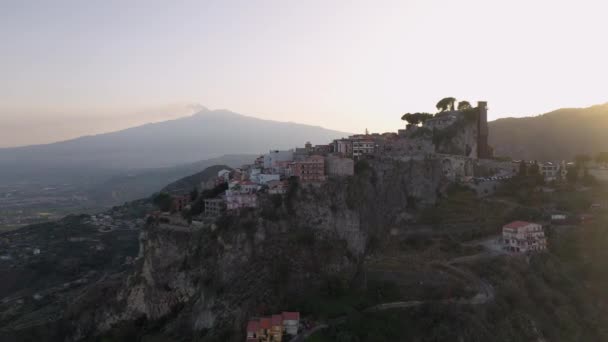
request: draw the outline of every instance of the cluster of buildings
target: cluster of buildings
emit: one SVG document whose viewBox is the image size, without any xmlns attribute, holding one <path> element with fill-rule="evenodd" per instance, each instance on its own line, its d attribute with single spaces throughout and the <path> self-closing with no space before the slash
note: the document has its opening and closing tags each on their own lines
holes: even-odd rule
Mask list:
<svg viewBox="0 0 608 342">
<path fill-rule="evenodd" d="M 216 198 L 205 199 L 204 203 L 206 216 L 219 216 L 225 211 L 235 211 L 245 208 L 254 208 L 258 206 L 258 194 L 262 192 L 273 194 L 282 195 L 286 193 L 288 188 L 288 179 L 293 177 L 304 183 L 322 183 L 330 177 L 354 176 L 354 162 L 363 156 L 378 152 L 383 141 L 390 139 L 393 135 L 366 134 L 364 135 L 354 135 L 347 138 L 338 139 L 326 145 L 313 145 L 307 141 L 304 147 L 287 150 L 273 150 L 255 159 L 254 163 L 232 170 L 220 170 L 215 181 L 215 186 L 225 182 L 229 188 Z M 187 204 L 186 198 L 177 197 L 173 198 L 173 206 L 177 212 Z"/>
<path fill-rule="evenodd" d="M 514 221 L 503 226 L 502 233 L 504 248 L 508 251 L 517 253 L 540 252 L 547 250 L 547 244 L 546 239 L 542 225 L 536 223 L 521 221 Z"/>
<path fill-rule="evenodd" d="M 300 316 L 299 312 L 283 312 L 283 313 L 251 320 L 248 322 L 246 330 L 247 333 L 246 342 L 278 342 L 283 341 L 283 335 L 295 336 L 298 333 L 300 321 Z"/>
</svg>

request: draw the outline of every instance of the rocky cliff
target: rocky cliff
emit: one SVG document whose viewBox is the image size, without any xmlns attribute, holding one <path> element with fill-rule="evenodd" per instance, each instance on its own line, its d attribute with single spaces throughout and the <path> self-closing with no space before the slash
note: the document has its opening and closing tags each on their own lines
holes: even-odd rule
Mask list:
<svg viewBox="0 0 608 342">
<path fill-rule="evenodd" d="M 223 340 L 240 339 L 247 317 L 296 308 L 297 299 L 307 292 L 317 291 L 336 279 L 352 286 L 362 286 L 360 267 L 371 237 L 384 237 L 393 226 L 402 224 L 408 210 L 434 202 L 446 184 L 439 160 L 417 160 L 403 161 L 383 159 L 358 163 L 355 177 L 331 179 L 322 185 L 292 183 L 285 197 L 261 196 L 259 209 L 223 217 L 196 230 L 167 226 L 147 225 L 140 236 L 140 251 L 135 272 L 114 290 L 116 294 L 103 307 L 74 312 L 71 337 L 75 340 L 107 333 L 128 322 L 137 322 L 148 327 L 161 326 L 164 335 L 192 338 L 196 336 L 216 337 Z"/>
</svg>

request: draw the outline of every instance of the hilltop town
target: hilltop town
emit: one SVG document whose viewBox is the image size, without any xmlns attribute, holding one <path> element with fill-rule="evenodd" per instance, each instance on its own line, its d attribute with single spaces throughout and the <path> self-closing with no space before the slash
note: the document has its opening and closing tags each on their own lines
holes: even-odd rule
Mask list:
<svg viewBox="0 0 608 342">
<path fill-rule="evenodd" d="M 434 115 L 426 113 L 405 114 L 402 119 L 407 122 L 406 127 L 395 132 L 358 134 L 334 140 L 325 145 L 313 145 L 307 142 L 304 146 L 288 150 L 273 150 L 256 158 L 253 163 L 234 169 L 221 169 L 213 180 L 204 182 L 190 193 L 173 195 L 159 194 L 155 199 L 160 209 L 150 214 L 147 222 L 162 229 L 179 230 L 194 230 L 209 226 L 216 227 L 215 222 L 222 217 L 241 216 L 252 210 L 256 210 L 269 198 L 279 201 L 299 186 L 323 188 L 324 183 L 353 177 L 358 169 L 370 163 L 378 165 L 392 161 L 402 163 L 420 163 L 428 165 L 414 182 L 422 182 L 426 178 L 436 178 L 437 191 L 446 197 L 449 187 L 460 186 L 473 192 L 479 200 L 499 192 L 502 186 L 518 175 L 536 175 L 547 185 L 566 182 L 568 171 L 573 169 L 573 163 L 557 162 L 514 161 L 494 157 L 492 149 L 488 144 L 487 102 L 479 102 L 475 108 L 463 100 L 456 109 L 455 102 L 449 98 L 438 104 L 440 112 Z M 542 224 L 524 221 L 527 217 L 514 217 L 514 221 L 503 225 L 500 234 L 480 244 L 493 253 L 504 254 L 529 254 L 547 250 L 547 241 Z M 301 324 L 299 311 L 251 318 L 246 325 L 247 341 L 282 341 L 285 335 L 298 338 L 311 332 L 310 327 Z M 428 191 L 413 191 L 408 200 L 425 205 L 433 205 L 437 198 L 428 196 Z M 556 213 L 551 217 L 557 225 L 566 216 Z M 286 324 L 287 316 L 298 319 Z"/>
<path fill-rule="evenodd" d="M 533 161 L 508 160 L 494 157 L 492 147 L 488 145 L 487 103 L 480 101 L 475 108 L 466 101 L 461 101 L 456 109 L 455 99 L 445 98 L 437 106 L 440 110 L 437 114 L 421 113 L 406 114 L 401 118 L 407 122 L 405 129 L 399 129 L 395 132 L 357 134 L 344 138 L 337 139 L 322 145 L 313 145 L 308 142 L 303 146 L 288 150 L 272 150 L 256 158 L 254 162 L 235 169 L 221 169 L 214 180 L 205 182 L 194 188 L 192 193 L 172 195 L 170 199 L 163 193 L 158 196 L 159 211 L 151 213 L 151 217 L 158 223 L 197 227 L 205 220 L 245 209 L 258 208 L 259 195 L 284 195 L 289 191 L 290 181 L 317 186 L 331 178 L 347 177 L 355 174 L 356 162 L 385 159 L 401 161 L 418 160 L 439 161 L 441 169 L 441 177 L 447 182 L 460 184 L 473 190 L 481 197 L 494 194 L 502 182 L 518 174 L 523 166 L 540 175 L 546 183 L 566 180 L 568 169 L 574 167 L 573 163 L 562 161 L 541 163 Z"/>
<path fill-rule="evenodd" d="M 91 215 L 71 216 L 55 223 L 17 230 L 1 235 L 0 267 L 13 279 L 29 279 L 31 270 L 52 270 L 28 287 L 17 290 L 11 280 L 5 284 L 6 295 L 0 303 L 2 333 L 21 340 L 40 330 L 69 341 L 103 338 L 119 340 L 140 338 L 144 334 L 175 341 L 203 336 L 202 341 L 335 341 L 340 336 L 372 336 L 379 341 L 399 340 L 400 332 L 391 328 L 404 325 L 412 336 L 433 336 L 435 327 L 423 327 L 439 315 L 446 315 L 440 326 L 479 340 L 491 340 L 485 332 L 495 329 L 537 339 L 554 336 L 547 322 L 579 322 L 571 316 L 534 317 L 535 333 L 518 323 L 522 316 L 534 316 L 534 308 L 585 293 L 570 282 L 551 283 L 557 277 L 566 277 L 572 251 L 601 254 L 602 249 L 572 249 L 571 241 L 601 234 L 606 215 L 605 191 L 595 182 L 601 179 L 602 159 L 544 162 L 513 160 L 496 156 L 488 144 L 487 103 L 479 101 L 476 106 L 446 98 L 437 103 L 438 113 L 408 113 L 401 116 L 406 126 L 393 132 L 356 134 L 317 145 L 308 143 L 292 149 L 272 150 L 237 168 L 217 165 L 171 184 L 153 196 Z M 504 317 L 504 326 L 487 319 L 486 308 Z M 552 299 L 541 296 L 537 290 L 550 286 L 555 289 Z M 474 321 L 485 328 L 479 329 L 466 325 Z M 587 310 L 571 304 L 565 310 Z M 522 287 L 532 295 L 521 297 Z M 389 327 L 375 327 L 388 321 Z"/>
</svg>

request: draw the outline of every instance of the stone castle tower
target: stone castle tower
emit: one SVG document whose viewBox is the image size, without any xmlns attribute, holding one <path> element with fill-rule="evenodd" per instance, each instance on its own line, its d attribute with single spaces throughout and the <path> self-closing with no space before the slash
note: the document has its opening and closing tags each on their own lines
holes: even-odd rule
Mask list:
<svg viewBox="0 0 608 342">
<path fill-rule="evenodd" d="M 492 157 L 492 153 L 491 149 L 488 144 L 488 135 L 487 108 L 487 102 L 483 101 L 478 101 L 479 117 L 478 121 L 478 125 L 477 150 L 478 158 L 486 159 Z"/>
</svg>

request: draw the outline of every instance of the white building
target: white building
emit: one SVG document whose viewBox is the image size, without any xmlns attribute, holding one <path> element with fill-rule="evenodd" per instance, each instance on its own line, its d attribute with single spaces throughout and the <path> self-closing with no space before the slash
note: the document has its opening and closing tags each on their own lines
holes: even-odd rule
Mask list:
<svg viewBox="0 0 608 342">
<path fill-rule="evenodd" d="M 567 174 L 567 170 L 565 161 L 558 163 L 547 162 L 545 163 L 539 163 L 539 171 L 543 177 L 546 182 L 554 181 L 565 180 Z"/>
<path fill-rule="evenodd" d="M 255 175 L 250 176 L 250 180 L 253 182 L 261 185 L 266 184 L 271 181 L 276 181 L 280 180 L 280 175 L 278 174 L 264 174 L 260 173 Z"/>
<path fill-rule="evenodd" d="M 294 159 L 294 151 L 292 150 L 283 151 L 277 150 L 273 150 L 264 155 L 263 162 L 263 167 L 266 169 L 270 169 L 276 166 L 278 162 L 293 161 Z"/>
<path fill-rule="evenodd" d="M 220 179 L 226 182 L 228 182 L 230 179 L 230 175 L 231 171 L 226 169 L 223 169 L 218 172 L 218 179 Z"/>
<path fill-rule="evenodd" d="M 552 214 L 551 217 L 551 221 L 565 221 L 567 217 L 565 214 Z"/>
<path fill-rule="evenodd" d="M 297 335 L 299 326 L 300 314 L 299 312 L 284 312 L 282 313 L 283 325 L 286 333 L 293 336 Z"/>
<path fill-rule="evenodd" d="M 243 193 L 252 193 L 257 191 L 261 188 L 260 187 L 259 185 L 251 181 L 231 181 L 229 184 L 229 190 L 232 191 Z"/>
<path fill-rule="evenodd" d="M 357 159 L 364 155 L 371 154 L 373 154 L 375 150 L 375 145 L 374 140 L 370 139 L 353 139 L 352 142 L 352 155 L 354 159 Z"/>
<path fill-rule="evenodd" d="M 546 240 L 542 226 L 540 224 L 522 221 L 515 221 L 503 226 L 503 241 L 507 250 L 520 253 L 544 251 L 547 247 Z"/>
</svg>

